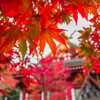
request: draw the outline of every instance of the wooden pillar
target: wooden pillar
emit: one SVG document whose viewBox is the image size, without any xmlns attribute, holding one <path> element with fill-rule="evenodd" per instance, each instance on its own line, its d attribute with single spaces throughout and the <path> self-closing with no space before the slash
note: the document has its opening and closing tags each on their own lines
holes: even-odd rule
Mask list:
<svg viewBox="0 0 100 100">
<path fill-rule="evenodd" d="M 19 97 L 19 100 L 22 100 L 22 96 L 23 94 L 21 90 Z"/>
<path fill-rule="evenodd" d="M 42 90 L 41 95 L 41 100 L 44 100 L 44 92 Z"/>
<path fill-rule="evenodd" d="M 75 100 L 75 91 L 73 87 L 71 90 L 71 92 L 72 100 Z"/>
<path fill-rule="evenodd" d="M 4 100 L 8 100 L 6 96 Z"/>
<path fill-rule="evenodd" d="M 50 100 L 50 91 L 47 91 L 47 100 Z"/>
<path fill-rule="evenodd" d="M 21 91 L 20 93 L 19 100 L 28 100 L 27 97 L 28 99 L 28 95 L 24 90 L 24 92 Z"/>
<path fill-rule="evenodd" d="M 26 93 L 26 100 L 28 100 L 28 93 Z"/>
<path fill-rule="evenodd" d="M 68 96 L 66 94 L 65 99 L 66 100 L 68 100 Z M 67 92 L 67 90 L 64 91 Z"/>
<path fill-rule="evenodd" d="M 23 99 L 21 100 L 26 100 L 26 92 L 23 92 L 23 96 L 22 97 Z"/>
</svg>

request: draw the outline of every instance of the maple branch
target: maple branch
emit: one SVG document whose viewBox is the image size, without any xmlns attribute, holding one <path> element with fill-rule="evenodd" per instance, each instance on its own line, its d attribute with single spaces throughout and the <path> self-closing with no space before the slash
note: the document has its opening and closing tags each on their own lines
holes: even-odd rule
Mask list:
<svg viewBox="0 0 100 100">
<path fill-rule="evenodd" d="M 75 29 L 73 33 L 70 33 L 72 34 L 68 37 L 72 38 L 73 34 L 77 31 Z"/>
<path fill-rule="evenodd" d="M 98 87 L 99 90 L 100 88 L 100 87 L 97 83 L 91 76 L 90 74 L 89 76 L 90 80 Z"/>
<path fill-rule="evenodd" d="M 80 96 L 83 90 L 83 89 L 85 86 L 87 80 L 87 76 L 84 81 L 80 91 L 79 92 L 78 97 L 77 95 L 76 100 L 79 100 L 79 96 Z M 90 74 L 89 76 L 88 76 L 91 81 L 98 87 L 99 90 L 100 88 L 100 87 L 97 83 L 91 76 Z"/>
<path fill-rule="evenodd" d="M 79 98 L 84 88 L 87 81 L 87 77 L 86 77 L 83 82 L 82 86 L 79 92 L 77 98 L 76 96 L 76 100 L 79 100 Z"/>
</svg>

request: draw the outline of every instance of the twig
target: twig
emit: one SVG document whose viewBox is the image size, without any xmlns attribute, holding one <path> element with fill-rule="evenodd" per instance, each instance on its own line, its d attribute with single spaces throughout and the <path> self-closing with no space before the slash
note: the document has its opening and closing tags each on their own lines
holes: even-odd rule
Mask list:
<svg viewBox="0 0 100 100">
<path fill-rule="evenodd" d="M 85 86 L 87 79 L 87 77 L 86 77 L 83 82 L 82 86 L 79 92 L 77 98 L 76 96 L 76 100 L 79 100 L 79 98 Z"/>
<path fill-rule="evenodd" d="M 89 79 L 100 89 L 100 87 L 97 83 L 91 76 L 92 75 L 89 75 Z"/>
<path fill-rule="evenodd" d="M 76 31 L 75 29 L 73 33 L 71 33 L 70 38 L 72 37 L 72 36 Z"/>
<path fill-rule="evenodd" d="M 80 96 L 83 90 L 83 89 L 85 86 L 87 80 L 87 76 L 84 81 L 80 91 L 79 92 L 78 97 L 77 95 L 76 100 L 79 100 L 79 96 Z M 100 87 L 97 83 L 91 76 L 90 74 L 89 76 L 88 76 L 91 81 L 98 87 L 99 90 L 100 88 Z"/>
</svg>

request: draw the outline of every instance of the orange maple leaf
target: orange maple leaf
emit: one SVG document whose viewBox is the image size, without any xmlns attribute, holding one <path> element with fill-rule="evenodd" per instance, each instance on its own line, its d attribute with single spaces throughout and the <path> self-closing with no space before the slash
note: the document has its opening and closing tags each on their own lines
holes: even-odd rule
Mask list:
<svg viewBox="0 0 100 100">
<path fill-rule="evenodd" d="M 53 8 L 51 7 L 53 6 L 47 5 L 39 12 L 39 13 L 41 17 L 40 20 L 41 18 L 41 28 L 40 32 L 38 36 L 34 41 L 36 44 L 39 40 L 40 48 L 40 53 L 43 52 L 44 52 L 44 48 L 46 43 L 48 43 L 49 46 L 53 54 L 55 55 L 56 53 L 57 48 L 55 43 L 54 40 L 54 39 L 59 42 L 65 45 L 66 45 L 65 40 L 60 34 L 63 30 L 64 32 L 64 29 L 58 29 L 57 27 L 57 23 L 53 21 L 52 20 L 50 14 Z"/>
<path fill-rule="evenodd" d="M 82 82 L 83 78 L 81 74 L 78 74 L 78 75 L 75 79 L 74 81 L 80 83 Z"/>
<path fill-rule="evenodd" d="M 44 50 L 45 45 L 47 42 L 53 54 L 55 55 L 56 53 L 57 48 L 55 43 L 54 40 L 54 39 L 63 44 L 66 45 L 64 38 L 58 33 L 60 33 L 65 30 L 62 29 L 54 28 L 47 28 L 43 30 L 42 30 L 36 39 L 35 42 L 39 41 L 40 43 L 40 52 L 43 52 Z"/>
</svg>

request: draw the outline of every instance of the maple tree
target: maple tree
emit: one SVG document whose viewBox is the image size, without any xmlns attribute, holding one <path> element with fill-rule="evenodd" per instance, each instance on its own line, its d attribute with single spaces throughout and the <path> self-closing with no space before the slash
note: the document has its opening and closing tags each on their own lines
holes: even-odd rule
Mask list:
<svg viewBox="0 0 100 100">
<path fill-rule="evenodd" d="M 39 53 L 42 57 L 46 43 L 48 44 L 54 56 L 56 56 L 57 46 L 55 42 L 55 40 L 65 45 L 66 47 L 66 43 L 63 36 L 62 37 L 61 32 L 66 31 L 68 30 L 66 29 L 67 30 L 57 28 L 58 23 L 62 24 L 63 23 L 69 24 L 72 18 L 73 18 L 77 26 L 78 14 L 79 14 L 88 21 L 89 21 L 93 24 L 91 26 L 87 28 L 83 28 L 84 30 L 79 31 L 81 35 L 79 38 L 80 40 L 79 48 L 78 49 L 80 53 L 85 59 L 86 63 L 84 64 L 86 72 L 88 72 L 84 74 L 88 75 L 92 69 L 95 69 L 98 74 L 100 69 L 99 67 L 100 45 L 100 34 L 99 36 L 100 28 L 99 26 L 100 22 L 100 13 L 99 15 L 100 9 L 100 1 L 98 0 L 0 0 L 0 66 L 1 72 L 0 81 L 4 75 L 2 75 L 3 70 L 5 73 L 5 68 L 8 73 L 10 69 L 11 70 L 15 73 L 19 74 L 24 74 L 25 76 L 26 77 L 21 79 L 24 81 L 27 79 L 27 74 L 30 73 L 30 69 L 31 67 L 30 66 L 28 70 L 24 67 L 27 66 L 26 63 L 30 63 L 30 58 L 26 57 L 28 51 L 30 55 L 34 56 L 35 54 L 38 58 Z M 13 62 L 13 55 L 17 55 L 18 59 L 19 57 L 20 59 L 18 63 Z M 21 52 L 21 55 L 13 49 L 16 48 Z M 90 19 L 88 18 L 89 14 L 93 15 L 94 16 Z M 19 65 L 20 70 L 16 70 L 16 69 Z M 29 85 L 29 83 L 24 82 L 24 84 Z M 34 84 L 34 79 L 32 80 L 31 78 L 31 80 Z M 1 92 L 5 93 L 1 90 Z M 29 78 L 28 81 L 30 81 Z"/>
<path fill-rule="evenodd" d="M 32 90 L 32 94 L 30 98 L 38 99 L 42 98 L 40 96 L 43 91 L 44 93 L 44 99 L 46 100 L 48 93 L 49 91 L 52 96 L 49 96 L 50 100 L 58 100 L 58 97 L 61 100 L 65 98 L 67 97 L 65 96 L 69 96 L 69 98 L 71 98 L 70 95 L 71 95 L 69 91 L 72 91 L 70 90 L 72 86 L 73 86 L 71 81 L 69 82 L 67 82 L 67 80 L 70 76 L 70 73 L 69 68 L 64 67 L 62 62 L 61 61 L 59 62 L 53 62 L 53 57 L 48 57 L 46 58 L 44 60 L 44 58 L 39 61 L 38 65 L 33 66 L 35 67 L 29 66 L 28 70 L 29 68 L 30 70 L 30 74 L 36 79 L 35 83 L 36 83 L 35 85 L 33 82 L 29 81 L 29 78 L 26 82 L 31 82 L 31 83 L 30 84 L 29 89 Z M 37 80 L 38 82 L 38 83 L 36 82 Z M 58 69 L 58 73 L 57 71 Z M 26 84 L 27 86 L 27 83 Z"/>
</svg>

